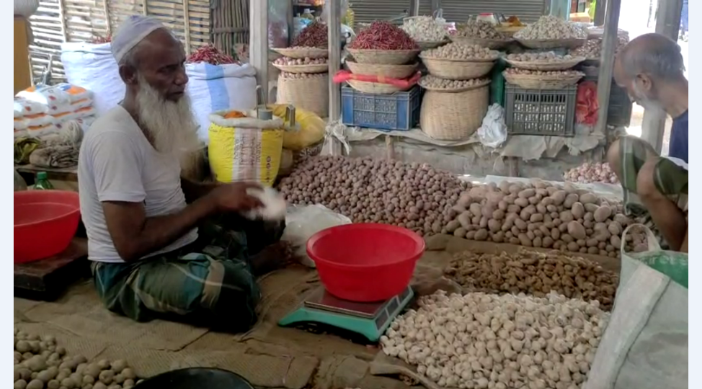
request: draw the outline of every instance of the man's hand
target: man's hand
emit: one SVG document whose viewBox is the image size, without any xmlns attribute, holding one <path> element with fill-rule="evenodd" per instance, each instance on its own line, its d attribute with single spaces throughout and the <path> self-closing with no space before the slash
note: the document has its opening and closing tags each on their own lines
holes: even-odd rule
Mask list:
<svg viewBox="0 0 702 389">
<path fill-rule="evenodd" d="M 264 206 L 258 198 L 252 196 L 247 193 L 247 189 L 263 189 L 260 185 L 253 183 L 236 182 L 238 183 L 221 184 L 211 190 L 208 196 L 213 200 L 219 212 L 231 212 L 240 213 Z"/>
</svg>

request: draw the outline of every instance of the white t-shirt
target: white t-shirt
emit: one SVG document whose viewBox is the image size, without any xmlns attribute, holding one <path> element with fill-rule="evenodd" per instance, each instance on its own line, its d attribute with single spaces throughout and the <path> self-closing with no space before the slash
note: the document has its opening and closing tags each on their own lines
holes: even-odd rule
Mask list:
<svg viewBox="0 0 702 389">
<path fill-rule="evenodd" d="M 181 169 L 177 158 L 157 152 L 148 141 L 130 114 L 122 106 L 117 106 L 97 119 L 86 133 L 79 155 L 78 176 L 81 214 L 87 231 L 88 241 L 88 255 L 90 260 L 102 262 L 124 262 L 116 250 L 107 228 L 101 202 L 108 201 L 135 202 L 143 203 L 147 217 L 161 216 L 175 213 L 186 207 L 185 197 L 181 187 L 180 178 Z M 145 257 L 175 250 L 197 240 L 197 227 L 160 251 L 149 254 Z"/>
</svg>

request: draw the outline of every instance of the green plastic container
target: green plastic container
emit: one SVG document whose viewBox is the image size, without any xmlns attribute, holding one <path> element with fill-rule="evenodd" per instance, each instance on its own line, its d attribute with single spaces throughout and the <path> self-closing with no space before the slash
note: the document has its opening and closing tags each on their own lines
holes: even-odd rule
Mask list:
<svg viewBox="0 0 702 389">
<path fill-rule="evenodd" d="M 51 190 L 55 188 L 53 186 L 48 179 L 47 174 L 46 172 L 38 172 L 37 174 L 35 183 L 33 187 L 34 190 Z"/>
<path fill-rule="evenodd" d="M 504 108 L 505 96 L 505 79 L 502 73 L 508 66 L 507 62 L 503 58 L 499 58 L 496 62 L 493 68 L 491 73 L 490 96 L 490 105 L 497 103 Z"/>
</svg>

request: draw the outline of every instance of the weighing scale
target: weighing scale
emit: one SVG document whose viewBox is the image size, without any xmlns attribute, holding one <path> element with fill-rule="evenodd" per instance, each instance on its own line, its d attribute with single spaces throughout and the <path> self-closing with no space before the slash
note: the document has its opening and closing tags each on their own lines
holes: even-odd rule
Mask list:
<svg viewBox="0 0 702 389">
<path fill-rule="evenodd" d="M 363 335 L 371 342 L 377 342 L 390 324 L 410 302 L 415 294 L 409 286 L 402 293 L 384 302 L 370 303 L 355 302 L 341 299 L 334 296 L 321 287 L 310 294 L 297 309 L 287 315 L 279 321 L 280 327 L 309 322 L 324 324 Z"/>
</svg>

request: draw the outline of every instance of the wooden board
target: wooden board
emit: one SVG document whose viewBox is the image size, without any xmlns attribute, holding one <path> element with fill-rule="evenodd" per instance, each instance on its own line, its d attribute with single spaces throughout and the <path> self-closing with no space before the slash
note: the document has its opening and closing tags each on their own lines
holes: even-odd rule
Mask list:
<svg viewBox="0 0 702 389">
<path fill-rule="evenodd" d="M 74 238 L 68 248 L 63 252 L 53 257 L 38 261 L 14 265 L 14 278 L 15 296 L 50 301 L 58 297 L 70 284 L 84 276 L 90 276 L 89 266 L 87 258 L 87 239 L 81 238 Z"/>
<path fill-rule="evenodd" d="M 437 251 L 444 250 L 451 253 L 453 252 L 468 251 L 479 253 L 499 254 L 503 252 L 514 254 L 518 253 L 519 249 L 524 249 L 546 253 L 554 251 L 549 249 L 537 248 L 521 246 L 504 243 L 498 243 L 463 239 L 447 235 L 436 235 L 426 239 L 427 246 L 426 250 L 431 251 Z M 596 262 L 604 269 L 619 273 L 621 266 L 621 259 L 597 255 L 578 253 L 566 252 L 566 254 L 575 257 L 579 257 Z"/>
<path fill-rule="evenodd" d="M 31 177 L 31 182 L 34 182 L 34 178 L 38 172 L 46 172 L 48 180 L 71 181 L 76 183 L 78 179 L 77 172 L 77 167 L 67 168 L 44 168 L 36 167 L 30 164 L 15 166 L 15 168 L 20 175 L 26 180 L 28 185 L 30 184 L 28 179 Z"/>
</svg>

